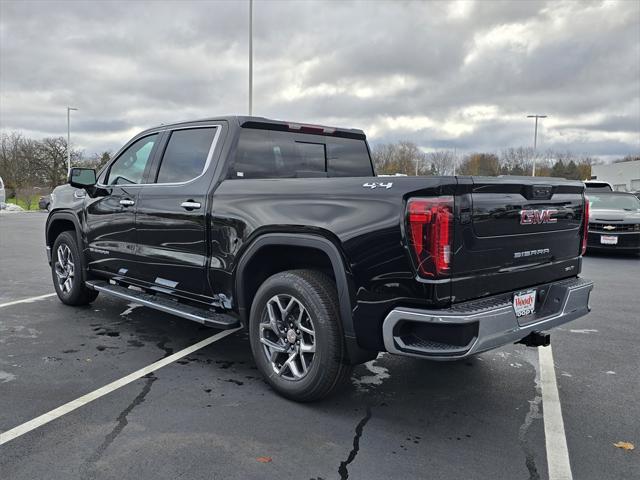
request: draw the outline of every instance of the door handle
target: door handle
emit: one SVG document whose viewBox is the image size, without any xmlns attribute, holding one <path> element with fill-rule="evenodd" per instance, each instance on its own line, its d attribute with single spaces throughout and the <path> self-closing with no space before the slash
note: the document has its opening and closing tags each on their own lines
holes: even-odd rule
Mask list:
<svg viewBox="0 0 640 480">
<path fill-rule="evenodd" d="M 185 209 L 187 210 L 200 209 L 201 207 L 201 203 L 189 200 L 189 201 L 182 202 L 180 206 Z"/>
<path fill-rule="evenodd" d="M 122 199 L 119 201 L 120 205 L 127 206 L 133 206 L 135 203 L 135 201 L 128 199 Z"/>
</svg>

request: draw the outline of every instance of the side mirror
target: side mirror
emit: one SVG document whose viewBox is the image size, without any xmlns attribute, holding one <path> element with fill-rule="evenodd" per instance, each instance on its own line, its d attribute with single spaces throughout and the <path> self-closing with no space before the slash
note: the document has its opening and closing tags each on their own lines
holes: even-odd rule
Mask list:
<svg viewBox="0 0 640 480">
<path fill-rule="evenodd" d="M 85 188 L 90 187 L 95 185 L 97 181 L 96 178 L 96 173 L 95 169 L 74 167 L 70 169 L 68 179 L 68 183 L 72 186 L 76 188 Z"/>
</svg>

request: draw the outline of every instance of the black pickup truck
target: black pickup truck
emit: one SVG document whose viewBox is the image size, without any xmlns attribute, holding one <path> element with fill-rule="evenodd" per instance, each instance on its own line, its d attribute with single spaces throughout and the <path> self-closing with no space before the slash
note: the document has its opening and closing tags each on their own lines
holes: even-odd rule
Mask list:
<svg viewBox="0 0 640 480">
<path fill-rule="evenodd" d="M 587 238 L 588 210 L 582 182 L 530 177 L 376 177 L 363 131 L 292 123 L 261 118 L 232 116 L 162 126 L 139 133 L 98 174 L 92 169 L 71 168 L 69 184 L 55 189 L 46 228 L 46 245 L 56 291 L 61 301 L 72 306 L 86 304 L 102 292 L 218 328 L 247 327 L 255 363 L 274 389 L 289 398 L 305 402 L 323 397 L 348 377 L 353 365 L 373 359 L 381 351 L 435 360 L 456 360 L 515 341 L 534 346 L 548 344 L 546 330 L 587 314 L 592 283 L 578 276 Z"/>
</svg>

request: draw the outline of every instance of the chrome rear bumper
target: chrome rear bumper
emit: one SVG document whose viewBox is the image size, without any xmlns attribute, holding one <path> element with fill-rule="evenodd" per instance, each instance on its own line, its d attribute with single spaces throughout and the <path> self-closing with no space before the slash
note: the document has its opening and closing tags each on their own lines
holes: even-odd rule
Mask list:
<svg viewBox="0 0 640 480">
<path fill-rule="evenodd" d="M 383 337 L 386 350 L 390 353 L 439 360 L 451 360 L 463 358 L 510 343 L 516 342 L 534 331 L 547 330 L 585 315 L 590 311 L 589 298 L 594 283 L 585 279 L 575 277 L 569 279 L 533 287 L 537 291 L 538 301 L 535 315 L 517 318 L 512 304 L 514 292 L 455 305 L 448 309 L 436 310 L 427 310 L 398 307 L 389 313 L 383 323 Z"/>
</svg>

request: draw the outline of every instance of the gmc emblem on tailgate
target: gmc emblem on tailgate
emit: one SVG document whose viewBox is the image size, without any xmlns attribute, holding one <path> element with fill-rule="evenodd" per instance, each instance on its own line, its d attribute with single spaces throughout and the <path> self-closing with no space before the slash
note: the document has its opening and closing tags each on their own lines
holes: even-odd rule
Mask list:
<svg viewBox="0 0 640 480">
<path fill-rule="evenodd" d="M 520 210 L 520 224 L 523 225 L 539 224 L 550 223 L 556 223 L 558 219 L 551 216 L 559 212 L 555 209 L 546 209 L 536 210 L 530 209 L 532 210 Z"/>
</svg>

